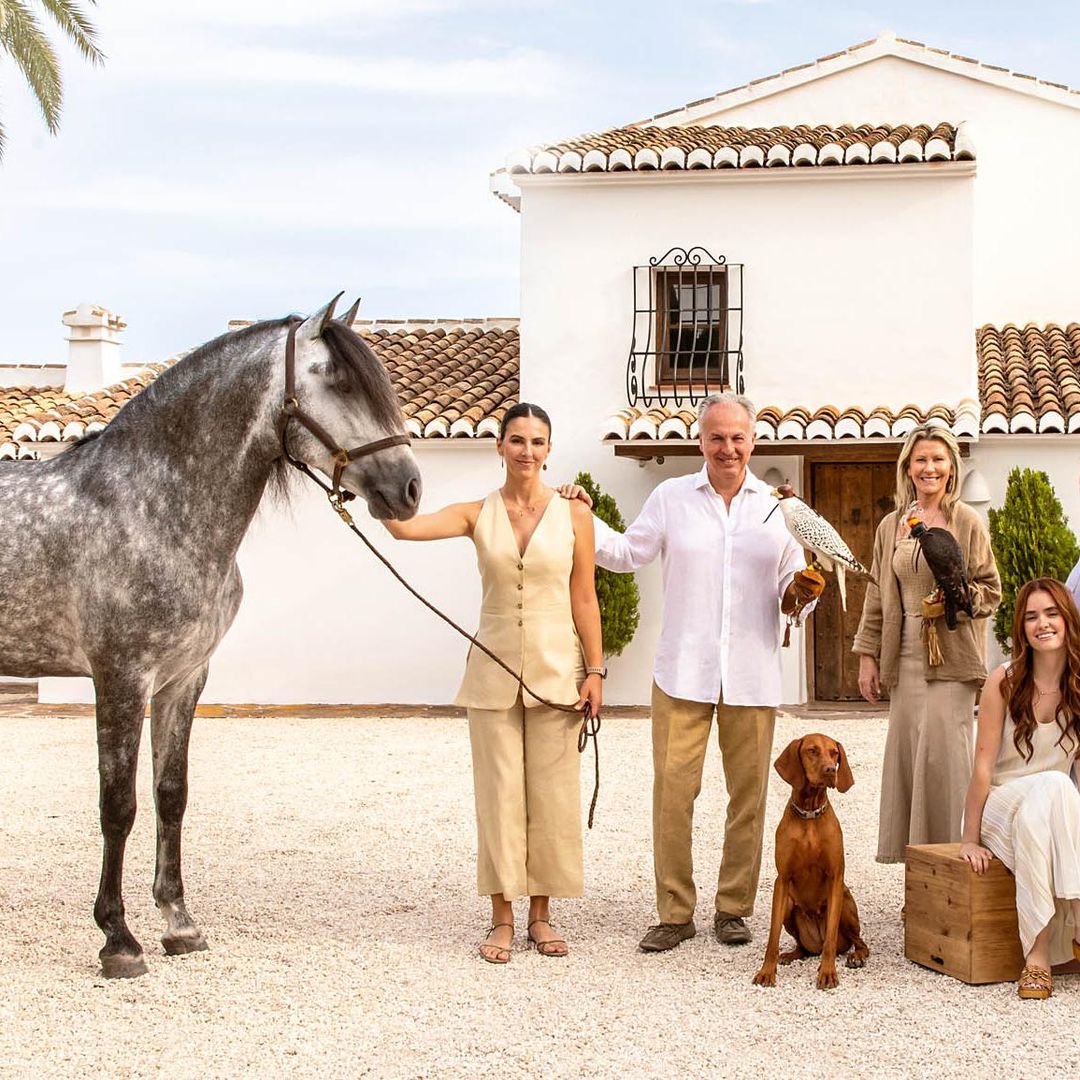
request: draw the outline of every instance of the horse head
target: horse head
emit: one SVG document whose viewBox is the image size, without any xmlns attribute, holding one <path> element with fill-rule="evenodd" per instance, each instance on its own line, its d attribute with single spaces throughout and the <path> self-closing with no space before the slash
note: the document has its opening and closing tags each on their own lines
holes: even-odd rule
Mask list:
<svg viewBox="0 0 1080 1080">
<path fill-rule="evenodd" d="M 344 320 L 333 318 L 338 297 L 291 329 L 294 342 L 294 388 L 286 390 L 286 415 L 299 422 L 288 423 L 284 438 L 290 456 L 334 478 L 341 488 L 364 498 L 373 517 L 406 520 L 416 514 L 422 486 L 418 464 L 408 443 L 374 446 L 399 436 L 407 440 L 400 406 L 387 371 L 366 342 L 350 328 L 355 305 Z"/>
</svg>

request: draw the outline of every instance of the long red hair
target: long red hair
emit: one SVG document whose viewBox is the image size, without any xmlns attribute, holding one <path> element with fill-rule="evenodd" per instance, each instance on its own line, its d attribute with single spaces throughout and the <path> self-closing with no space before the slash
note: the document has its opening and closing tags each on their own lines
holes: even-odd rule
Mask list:
<svg viewBox="0 0 1080 1080">
<path fill-rule="evenodd" d="M 1061 695 L 1055 719 L 1062 732 L 1056 745 L 1062 746 L 1068 736 L 1070 749 L 1080 746 L 1080 614 L 1072 595 L 1061 582 L 1051 578 L 1038 578 L 1024 584 L 1017 595 L 1012 630 L 1012 662 L 1005 674 L 1002 686 L 1002 695 L 1014 724 L 1014 741 L 1017 751 L 1028 761 L 1033 753 L 1033 736 L 1037 722 L 1034 710 L 1035 685 L 1031 649 L 1025 630 L 1025 615 L 1030 598 L 1037 590 L 1048 593 L 1064 621 L 1066 658 L 1059 688 Z"/>
</svg>

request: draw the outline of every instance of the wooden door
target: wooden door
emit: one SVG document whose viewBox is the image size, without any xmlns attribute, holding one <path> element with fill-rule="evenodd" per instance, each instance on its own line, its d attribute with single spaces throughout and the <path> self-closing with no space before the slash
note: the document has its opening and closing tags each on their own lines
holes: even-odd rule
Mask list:
<svg viewBox="0 0 1080 1080">
<path fill-rule="evenodd" d="M 811 464 L 811 505 L 836 527 L 857 558 L 869 569 L 871 565 L 875 532 L 880 521 L 893 507 L 895 484 L 895 464 L 891 462 L 845 463 L 815 463 Z M 842 608 L 834 574 L 826 574 L 827 587 L 813 615 L 813 698 L 825 701 L 859 700 L 858 681 L 858 658 L 850 651 L 860 619 L 867 582 L 862 576 L 848 574 L 846 578 L 846 612 Z"/>
</svg>

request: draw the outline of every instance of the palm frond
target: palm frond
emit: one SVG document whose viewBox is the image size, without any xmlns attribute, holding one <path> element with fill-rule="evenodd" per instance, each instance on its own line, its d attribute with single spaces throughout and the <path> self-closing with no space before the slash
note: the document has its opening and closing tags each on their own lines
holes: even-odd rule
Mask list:
<svg viewBox="0 0 1080 1080">
<path fill-rule="evenodd" d="M 62 96 L 62 84 L 57 56 L 34 14 L 22 0 L 0 0 L 5 16 L 0 22 L 0 51 L 9 54 L 21 72 L 40 107 L 47 126 L 52 134 L 58 130 Z"/>
<path fill-rule="evenodd" d="M 85 59 L 95 64 L 103 63 L 105 57 L 97 45 L 97 29 L 90 21 L 81 7 L 75 0 L 40 0 L 41 4 L 49 13 L 57 24 L 71 40 Z M 88 0 L 92 4 L 96 4 L 96 0 Z"/>
</svg>

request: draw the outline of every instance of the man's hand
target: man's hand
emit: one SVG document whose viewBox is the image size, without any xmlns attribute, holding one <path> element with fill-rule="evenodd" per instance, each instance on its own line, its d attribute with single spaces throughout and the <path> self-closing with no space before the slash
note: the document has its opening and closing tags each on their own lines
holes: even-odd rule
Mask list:
<svg viewBox="0 0 1080 1080">
<path fill-rule="evenodd" d="M 781 607 L 784 614 L 789 615 L 797 615 L 808 605 L 822 595 L 825 587 L 825 580 L 822 573 L 808 566 L 805 570 L 796 571 L 793 579 L 785 591 Z"/>
<path fill-rule="evenodd" d="M 578 484 L 568 483 L 558 486 L 556 489 L 559 495 L 565 499 L 572 500 L 577 499 L 584 502 L 589 509 L 592 509 L 593 503 L 591 498 L 586 490 Z"/>
</svg>

